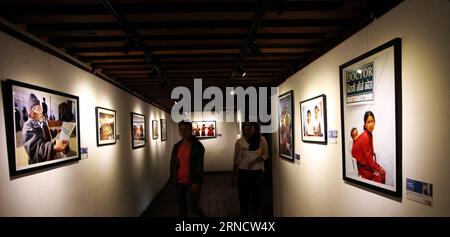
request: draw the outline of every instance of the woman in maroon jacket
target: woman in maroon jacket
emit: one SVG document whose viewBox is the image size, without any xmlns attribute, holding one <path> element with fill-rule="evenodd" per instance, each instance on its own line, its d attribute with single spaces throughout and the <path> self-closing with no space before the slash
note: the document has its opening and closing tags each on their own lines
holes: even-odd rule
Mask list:
<svg viewBox="0 0 450 237">
<path fill-rule="evenodd" d="M 374 129 L 375 123 L 375 116 L 371 111 L 367 111 L 364 116 L 364 132 L 354 141 L 352 149 L 352 156 L 356 159 L 358 168 L 359 175 L 364 178 L 377 182 L 385 184 L 385 177 L 386 173 L 384 169 L 374 160 L 375 153 L 373 147 L 373 137 L 372 133 Z"/>
</svg>

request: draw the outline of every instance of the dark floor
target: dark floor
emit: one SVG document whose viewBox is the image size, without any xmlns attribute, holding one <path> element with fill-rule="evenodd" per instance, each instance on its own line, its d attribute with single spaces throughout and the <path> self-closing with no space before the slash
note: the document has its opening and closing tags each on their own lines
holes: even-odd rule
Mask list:
<svg viewBox="0 0 450 237">
<path fill-rule="evenodd" d="M 236 217 L 240 216 L 239 203 L 237 188 L 233 188 L 230 184 L 232 175 L 231 173 L 206 173 L 204 176 L 204 184 L 202 187 L 200 205 L 208 217 Z M 174 217 L 178 216 L 174 193 L 167 185 L 141 215 L 144 217 Z M 272 184 L 271 177 L 266 176 L 266 180 L 264 190 L 264 194 L 262 204 L 262 216 L 273 216 L 272 193 Z"/>
</svg>

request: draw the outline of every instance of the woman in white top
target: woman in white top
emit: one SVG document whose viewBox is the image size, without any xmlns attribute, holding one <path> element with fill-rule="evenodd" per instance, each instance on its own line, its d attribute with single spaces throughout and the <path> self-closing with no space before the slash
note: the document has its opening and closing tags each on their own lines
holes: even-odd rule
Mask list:
<svg viewBox="0 0 450 237">
<path fill-rule="evenodd" d="M 249 216 L 249 205 L 252 203 L 255 216 L 259 214 L 264 180 L 264 162 L 268 157 L 268 147 L 265 138 L 261 136 L 259 123 L 253 122 L 245 122 L 243 125 L 243 137 L 237 140 L 235 146 L 233 176 L 232 185 L 234 186 L 236 174 L 238 179 L 238 188 L 240 203 L 241 216 Z"/>
</svg>

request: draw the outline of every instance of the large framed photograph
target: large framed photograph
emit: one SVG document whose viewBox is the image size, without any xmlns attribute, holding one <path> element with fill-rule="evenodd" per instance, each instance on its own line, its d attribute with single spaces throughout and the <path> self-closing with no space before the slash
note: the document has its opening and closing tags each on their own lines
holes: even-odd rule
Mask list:
<svg viewBox="0 0 450 237">
<path fill-rule="evenodd" d="M 25 174 L 75 161 L 80 160 L 80 141 L 79 118 L 79 98 L 76 96 L 12 80 L 2 81 L 5 118 L 5 123 L 10 175 L 11 177 L 19 175 Z"/>
<path fill-rule="evenodd" d="M 326 99 L 326 95 L 323 94 L 313 98 L 300 102 L 300 106 L 302 137 L 302 141 L 305 142 L 322 144 L 327 145 L 327 126 Z"/>
<path fill-rule="evenodd" d="M 294 152 L 295 154 L 294 145 L 294 129 L 293 125 L 294 121 L 293 106 L 293 91 L 289 91 L 279 96 L 279 112 L 278 116 L 279 126 L 279 156 L 290 160 L 294 162 Z"/>
<path fill-rule="evenodd" d="M 159 130 L 158 121 L 156 120 L 152 120 L 152 131 L 153 137 L 152 137 L 154 140 L 159 138 Z"/>
<path fill-rule="evenodd" d="M 161 125 L 161 141 L 166 141 L 167 139 L 167 121 L 164 119 L 160 119 Z"/>
<path fill-rule="evenodd" d="M 216 125 L 216 121 L 192 121 L 193 131 L 193 135 L 195 135 L 198 139 L 215 138 L 217 137 Z"/>
<path fill-rule="evenodd" d="M 132 144 L 132 149 L 135 149 L 143 147 L 146 145 L 147 138 L 146 134 L 146 130 L 145 115 L 140 114 L 132 112 L 131 115 L 131 124 Z"/>
<path fill-rule="evenodd" d="M 348 182 L 356 184 L 381 193 L 400 198 L 402 194 L 402 120 L 401 83 L 401 39 L 396 38 L 340 66 L 340 90 L 342 142 L 343 172 L 343 179 Z"/>
<path fill-rule="evenodd" d="M 100 107 L 96 107 L 96 126 L 97 142 L 97 146 L 102 146 L 115 144 L 116 142 L 116 111 L 114 110 L 104 108 Z"/>
</svg>

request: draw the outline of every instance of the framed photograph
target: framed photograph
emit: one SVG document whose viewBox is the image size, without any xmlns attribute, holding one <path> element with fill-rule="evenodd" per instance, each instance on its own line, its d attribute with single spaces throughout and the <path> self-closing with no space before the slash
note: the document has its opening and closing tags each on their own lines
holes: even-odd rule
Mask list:
<svg viewBox="0 0 450 237">
<path fill-rule="evenodd" d="M 198 139 L 215 138 L 217 137 L 216 130 L 216 121 L 192 121 L 193 131 L 193 133 Z"/>
<path fill-rule="evenodd" d="M 293 95 L 293 91 L 289 91 L 279 96 L 279 112 L 278 116 L 279 126 L 279 156 L 294 161 L 295 150 L 294 149 L 294 131 L 293 122 L 294 124 L 293 103 L 294 100 Z"/>
<path fill-rule="evenodd" d="M 102 146 L 115 144 L 116 142 L 116 111 L 114 110 L 104 108 L 100 107 L 96 107 L 96 126 L 97 142 L 97 146 Z"/>
<path fill-rule="evenodd" d="M 131 125 L 132 145 L 132 149 L 135 149 L 143 147 L 146 145 L 147 138 L 146 133 L 145 115 L 140 114 L 132 112 L 131 115 Z"/>
<path fill-rule="evenodd" d="M 158 139 L 159 135 L 159 130 L 158 121 L 156 120 L 152 120 L 152 132 L 154 141 L 156 139 Z"/>
<path fill-rule="evenodd" d="M 162 119 L 160 120 L 161 124 L 161 141 L 166 141 L 167 139 L 167 121 L 164 119 Z"/>
<path fill-rule="evenodd" d="M 401 39 L 396 38 L 340 66 L 339 70 L 340 76 L 340 90 L 342 142 L 343 176 L 344 180 L 391 196 L 400 198 L 402 194 L 402 127 L 401 76 Z"/>
<path fill-rule="evenodd" d="M 323 94 L 313 98 L 300 102 L 300 106 L 302 137 L 302 142 L 315 143 L 326 145 L 327 143 L 327 128 L 326 99 L 326 95 Z"/>
<path fill-rule="evenodd" d="M 2 81 L 5 120 L 5 124 L 10 174 L 11 177 L 37 171 L 75 161 L 80 160 L 79 98 L 76 96 L 12 80 Z"/>
</svg>

